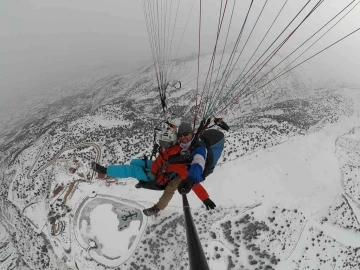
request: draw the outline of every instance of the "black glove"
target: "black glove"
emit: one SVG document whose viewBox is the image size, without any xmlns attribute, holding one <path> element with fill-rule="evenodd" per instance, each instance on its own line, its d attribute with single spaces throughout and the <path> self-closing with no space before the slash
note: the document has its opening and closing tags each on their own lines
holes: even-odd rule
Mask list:
<svg viewBox="0 0 360 270">
<path fill-rule="evenodd" d="M 178 164 L 191 163 L 191 162 L 193 159 L 193 155 L 189 154 L 185 154 L 183 155 L 177 154 L 179 155 L 171 155 L 168 159 L 169 164 Z"/>
<path fill-rule="evenodd" d="M 210 198 L 208 198 L 203 201 L 203 202 L 206 207 L 207 210 L 213 209 L 217 206 L 216 205 Z"/>
<path fill-rule="evenodd" d="M 190 178 L 185 178 L 187 179 L 182 180 L 179 185 L 178 188 L 178 192 L 181 194 L 186 193 L 184 194 L 188 194 L 191 191 L 192 187 L 193 186 L 195 181 L 194 180 Z"/>
</svg>

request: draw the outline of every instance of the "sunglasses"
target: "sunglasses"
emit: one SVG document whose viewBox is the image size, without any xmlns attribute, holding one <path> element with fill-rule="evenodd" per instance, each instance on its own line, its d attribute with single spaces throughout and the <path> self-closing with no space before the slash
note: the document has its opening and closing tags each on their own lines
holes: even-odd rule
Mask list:
<svg viewBox="0 0 360 270">
<path fill-rule="evenodd" d="M 191 134 L 190 132 L 186 132 L 182 133 L 178 133 L 178 136 L 179 138 L 183 136 L 187 136 Z"/>
</svg>

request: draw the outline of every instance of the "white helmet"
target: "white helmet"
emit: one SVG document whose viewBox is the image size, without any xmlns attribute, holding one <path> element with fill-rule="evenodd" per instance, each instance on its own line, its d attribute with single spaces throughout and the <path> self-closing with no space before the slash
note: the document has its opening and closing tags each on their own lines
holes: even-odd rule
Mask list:
<svg viewBox="0 0 360 270">
<path fill-rule="evenodd" d="M 173 145 L 177 142 L 177 134 L 175 130 L 168 130 L 163 132 L 162 132 L 160 136 L 159 137 L 159 145 L 163 148 L 167 148 Z"/>
</svg>

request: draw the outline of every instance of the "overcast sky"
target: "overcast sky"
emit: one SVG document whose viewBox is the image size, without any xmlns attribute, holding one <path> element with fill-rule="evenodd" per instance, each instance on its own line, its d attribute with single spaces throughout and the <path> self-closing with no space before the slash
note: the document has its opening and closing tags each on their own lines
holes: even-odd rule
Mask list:
<svg viewBox="0 0 360 270">
<path fill-rule="evenodd" d="M 107 67 L 114 72 L 125 73 L 152 61 L 141 0 L 1 0 L 0 9 L 0 88 L 1 94 L 0 103 L 9 95 L 60 83 L 85 74 L 99 67 Z M 360 60 L 360 31 L 312 61 L 306 68 L 314 77 L 328 78 L 335 77 L 352 82 L 359 82 Z M 189 20 L 178 56 L 184 56 L 197 52 L 198 38 L 199 0 L 181 0 L 173 47 L 173 53 L 177 50 L 189 14 Z M 306 36 L 310 35 L 352 0 L 325 0 L 321 7 L 308 19 L 304 25 L 280 52 L 285 55 L 302 42 Z M 222 0 L 202 0 L 202 52 L 210 52 L 213 47 L 220 4 Z M 325 47 L 348 33 L 360 27 L 360 4 L 313 49 L 312 53 Z M 285 0 L 269 0 L 248 47 L 244 51 L 244 55 L 251 55 L 255 45 L 259 42 Z M 308 0 L 289 0 L 285 8 L 282 16 L 274 27 L 264 45 L 270 45 L 272 38 L 276 37 L 283 28 Z M 235 9 L 233 25 L 230 32 L 229 41 L 235 42 L 251 0 L 238 0 Z M 249 33 L 252 25 L 255 21 L 265 0 L 254 0 L 254 7 L 250 13 L 248 27 L 244 29 L 244 41 Z M 233 0 L 229 0 L 224 25 L 231 12 Z M 311 0 L 308 10 L 314 6 L 317 0 Z M 223 29 L 221 37 L 224 41 L 227 27 Z"/>
</svg>

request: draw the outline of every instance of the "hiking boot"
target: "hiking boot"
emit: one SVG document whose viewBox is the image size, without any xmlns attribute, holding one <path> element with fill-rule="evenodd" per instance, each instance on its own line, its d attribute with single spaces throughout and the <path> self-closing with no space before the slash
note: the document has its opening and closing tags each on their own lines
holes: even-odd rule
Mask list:
<svg viewBox="0 0 360 270">
<path fill-rule="evenodd" d="M 154 204 L 154 206 L 143 210 L 144 215 L 149 216 L 157 215 L 160 210 L 161 209 L 158 209 Z"/>
<path fill-rule="evenodd" d="M 107 174 L 107 168 L 95 162 L 91 162 L 91 169 L 100 174 Z"/>
</svg>

